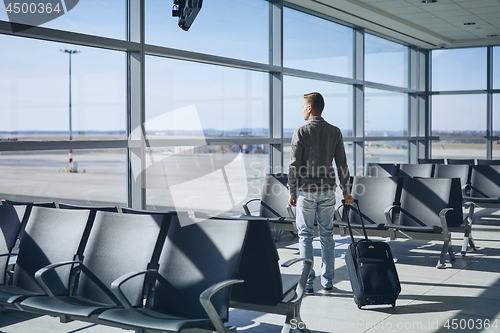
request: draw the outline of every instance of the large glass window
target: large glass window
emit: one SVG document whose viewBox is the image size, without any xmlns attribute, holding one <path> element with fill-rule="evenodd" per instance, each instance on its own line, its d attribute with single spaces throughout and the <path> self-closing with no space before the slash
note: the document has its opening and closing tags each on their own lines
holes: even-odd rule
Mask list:
<svg viewBox="0 0 500 333">
<path fill-rule="evenodd" d="M 126 103 L 125 54 L 121 52 L 1 35 L 0 43 L 7 52 L 3 52 L 0 64 L 0 136 L 14 140 L 68 140 L 70 132 L 69 118 L 71 114 L 72 134 L 73 140 L 84 139 L 116 139 L 125 137 L 126 119 Z M 71 112 L 69 104 L 69 61 L 70 53 L 60 52 L 66 49 L 80 52 L 71 55 L 72 72 L 71 77 L 72 87 L 71 102 Z"/>
<path fill-rule="evenodd" d="M 408 141 L 394 140 L 396 141 L 369 141 L 365 143 L 364 156 L 365 154 L 365 163 L 408 163 L 409 159 Z"/>
<path fill-rule="evenodd" d="M 408 87 L 409 82 L 408 47 L 402 45 L 370 34 L 365 34 L 365 80 L 379 83 L 401 87 Z"/>
<path fill-rule="evenodd" d="M 288 76 L 284 76 L 283 83 L 283 92 L 284 114 L 283 119 L 284 137 L 289 138 L 292 136 L 294 130 L 305 123 L 302 112 L 303 100 L 304 93 L 317 92 L 322 94 L 325 100 L 325 108 L 323 114 L 323 119 L 340 128 L 345 137 L 353 135 L 352 87 L 348 85 Z"/>
<path fill-rule="evenodd" d="M 483 137 L 486 133 L 486 95 L 469 94 L 465 95 L 436 95 L 432 96 L 431 107 L 431 111 L 432 135 L 472 136 Z"/>
<path fill-rule="evenodd" d="M 401 136 L 408 135 L 408 94 L 400 93 L 386 91 L 375 89 L 365 88 L 365 136 Z"/>
<path fill-rule="evenodd" d="M 283 63 L 285 67 L 293 68 L 345 77 L 353 77 L 353 29 L 301 12 L 288 8 L 284 8 L 283 15 Z"/>
<path fill-rule="evenodd" d="M 68 172 L 68 151 L 1 152 L 0 153 L 0 171 L 2 178 L 0 185 L 0 198 L 5 199 L 30 202 L 35 201 L 50 201 L 84 205 L 107 205 L 126 206 L 126 200 L 127 175 L 126 168 L 126 149 L 103 149 L 101 150 L 73 150 L 74 169 L 79 172 Z"/>
<path fill-rule="evenodd" d="M 486 159 L 486 144 L 485 140 L 477 139 L 479 140 L 442 140 L 432 141 L 431 148 L 431 154 L 432 158 L 436 158 L 465 159 Z"/>
<path fill-rule="evenodd" d="M 178 27 L 178 17 L 172 17 L 172 1 L 154 0 L 146 0 L 146 42 L 150 44 L 185 50 L 263 63 L 269 63 L 269 2 L 262 0 L 213 0 L 205 2 L 188 32 L 184 31 Z"/>
<path fill-rule="evenodd" d="M 435 91 L 471 90 L 486 89 L 487 79 L 487 59 L 486 48 L 473 48 L 441 50 L 432 50 L 432 90 Z"/>
<path fill-rule="evenodd" d="M 40 25 L 42 27 L 104 37 L 120 39 L 125 39 L 126 35 L 126 0 L 86 0 L 82 1 L 76 1 L 76 6 L 72 8 L 64 7 L 65 1 L 51 1 L 52 4 L 59 2 L 59 7 L 52 8 L 59 10 L 61 15 L 50 21 Z M 7 12 L 2 9 L 0 12 L 0 20 L 9 21 Z M 36 1 L 28 2 L 29 3 L 42 3 Z M 44 4 L 51 3 L 44 0 Z"/>
<path fill-rule="evenodd" d="M 213 65 L 149 56 L 146 60 L 146 129 L 149 135 L 155 134 L 163 136 L 168 135 L 202 135 L 210 137 L 251 136 L 267 137 L 269 133 L 269 79 L 266 73 Z"/>
</svg>

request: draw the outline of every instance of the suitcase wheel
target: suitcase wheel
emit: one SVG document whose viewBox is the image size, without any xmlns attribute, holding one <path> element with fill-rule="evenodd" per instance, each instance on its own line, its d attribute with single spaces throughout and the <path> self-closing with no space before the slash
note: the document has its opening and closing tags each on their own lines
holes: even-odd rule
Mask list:
<svg viewBox="0 0 500 333">
<path fill-rule="evenodd" d="M 357 303 L 358 310 L 359 309 L 363 308 L 361 307 L 363 306 L 359 303 Z"/>
<path fill-rule="evenodd" d="M 396 302 L 395 300 L 394 303 L 393 301 L 391 305 L 393 309 L 394 307 L 395 309 Z"/>
</svg>

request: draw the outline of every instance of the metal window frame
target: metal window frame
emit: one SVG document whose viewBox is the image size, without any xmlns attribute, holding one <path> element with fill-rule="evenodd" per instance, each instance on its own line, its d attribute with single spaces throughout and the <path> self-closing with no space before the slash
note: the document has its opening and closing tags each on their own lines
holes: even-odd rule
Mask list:
<svg viewBox="0 0 500 333">
<path fill-rule="evenodd" d="M 493 55 L 493 49 L 497 46 L 491 45 L 486 47 L 487 57 L 486 66 L 487 64 L 486 79 L 486 89 L 463 90 L 437 91 L 432 91 L 432 71 L 431 69 L 432 63 L 430 55 L 430 51 L 428 51 L 428 56 L 427 83 L 428 87 L 426 90 L 428 99 L 435 95 L 468 95 L 472 94 L 477 95 L 486 95 L 487 102 L 486 105 L 486 123 L 485 125 L 486 135 L 481 137 L 467 136 L 456 136 L 452 135 L 440 136 L 432 136 L 431 112 L 430 101 L 429 101 L 426 113 L 428 117 L 428 131 L 425 136 L 427 141 L 425 157 L 431 157 L 431 147 L 430 145 L 433 140 L 455 140 L 466 141 L 470 140 L 479 141 L 485 141 L 486 147 L 486 159 L 492 159 L 493 155 L 493 141 L 499 140 L 499 136 L 493 136 L 493 95 L 500 93 L 500 89 L 493 89 L 493 65 L 494 60 Z M 470 48 L 483 48 L 486 46 L 479 46 L 477 47 L 467 47 Z"/>
</svg>

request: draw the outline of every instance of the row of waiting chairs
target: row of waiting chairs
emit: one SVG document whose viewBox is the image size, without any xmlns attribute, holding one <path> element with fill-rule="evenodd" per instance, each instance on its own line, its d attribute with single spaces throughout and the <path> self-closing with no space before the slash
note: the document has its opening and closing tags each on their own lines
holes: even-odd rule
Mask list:
<svg viewBox="0 0 500 333">
<path fill-rule="evenodd" d="M 299 316 L 304 287 L 311 267 L 311 261 L 298 258 L 282 265 L 288 266 L 302 261 L 305 268 L 300 276 L 285 279 L 280 271 L 278 254 L 267 220 L 253 219 L 194 219 L 181 212 L 152 212 L 122 208 L 121 214 L 116 207 L 86 207 L 47 203 L 17 203 L 4 201 L 0 208 L 1 237 L 0 242 L 1 257 L 9 259 L 19 236 L 17 257 L 12 269 L 8 259 L 4 262 L 0 287 L 0 307 L 59 317 L 62 323 L 77 320 L 137 331 L 180 332 L 186 330 L 226 333 L 237 331 L 234 327 L 225 327 L 230 307 L 277 313 L 286 315 L 283 333 L 291 330 L 291 322 L 301 323 L 300 331 L 310 333 Z"/>
<path fill-rule="evenodd" d="M 408 176 L 412 177 L 431 178 L 459 178 L 461 183 L 464 205 L 469 208 L 470 219 L 474 213 L 474 207 L 500 209 L 500 165 L 475 165 L 459 164 L 455 165 L 435 164 L 404 164 L 382 163 L 373 163 L 367 165 L 366 172 L 366 176 L 377 177 Z"/>
<path fill-rule="evenodd" d="M 455 258 L 451 245 L 451 232 L 459 232 L 463 234 L 462 255 L 467 252 L 468 244 L 474 250 L 476 249 L 471 234 L 471 224 L 469 219 L 464 218 L 462 210 L 462 193 L 459 180 L 455 178 L 423 178 L 401 177 L 353 177 L 353 194 L 358 201 L 361 209 L 361 214 L 354 205 L 346 212 L 343 205 L 337 208 L 335 224 L 339 225 L 341 234 L 346 234 L 347 222 L 347 217 L 355 229 L 361 230 L 361 217 L 362 215 L 368 233 L 375 236 L 387 237 L 391 239 L 404 238 L 442 241 L 443 245 L 436 268 L 446 268 L 445 261 L 448 253 L 452 262 Z"/>
<path fill-rule="evenodd" d="M 399 177 L 404 176 L 411 177 L 434 178 L 460 178 L 463 185 L 470 182 L 470 178 L 472 166 L 467 164 L 419 164 L 397 163 L 367 163 L 364 175 L 368 177 Z"/>
<path fill-rule="evenodd" d="M 450 259 L 455 259 L 451 249 L 451 239 L 450 232 L 461 232 L 464 236 L 461 253 L 465 255 L 469 244 L 474 251 L 476 249 L 471 234 L 471 219 L 463 217 L 462 210 L 462 190 L 460 180 L 456 178 L 422 178 L 406 177 L 353 177 L 352 190 L 354 197 L 359 200 L 370 234 L 376 236 L 388 237 L 392 239 L 401 238 L 414 238 L 443 241 L 443 246 L 437 267 L 441 268 L 445 267 L 445 255 L 450 252 Z M 296 230 L 295 221 L 288 205 L 289 195 L 285 180 L 287 175 L 281 174 L 275 175 L 271 174 L 266 176 L 261 198 L 251 200 L 244 204 L 245 216 L 252 215 L 249 205 L 252 201 L 260 201 L 259 215 L 271 219 L 272 226 L 277 232 L 287 230 Z M 335 223 L 338 234 L 346 235 L 346 222 L 341 213 L 337 212 Z M 352 215 L 351 220 L 355 229 L 360 227 L 359 216 Z M 357 209 L 351 209 L 351 215 Z"/>
<path fill-rule="evenodd" d="M 500 159 L 472 159 L 466 158 L 468 159 L 446 158 L 448 159 L 442 158 L 419 158 L 418 161 L 419 164 L 450 164 L 450 165 L 454 164 L 483 165 L 500 165 Z"/>
</svg>

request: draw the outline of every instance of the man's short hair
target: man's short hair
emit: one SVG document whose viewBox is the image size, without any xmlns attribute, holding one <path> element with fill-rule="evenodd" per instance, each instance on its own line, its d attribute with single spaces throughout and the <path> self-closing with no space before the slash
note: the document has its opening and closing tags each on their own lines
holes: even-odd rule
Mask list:
<svg viewBox="0 0 500 333">
<path fill-rule="evenodd" d="M 310 93 L 304 94 L 304 98 L 307 103 L 312 106 L 313 109 L 318 112 L 323 112 L 325 103 L 323 97 L 320 93 L 316 92 L 312 92 Z"/>
</svg>

